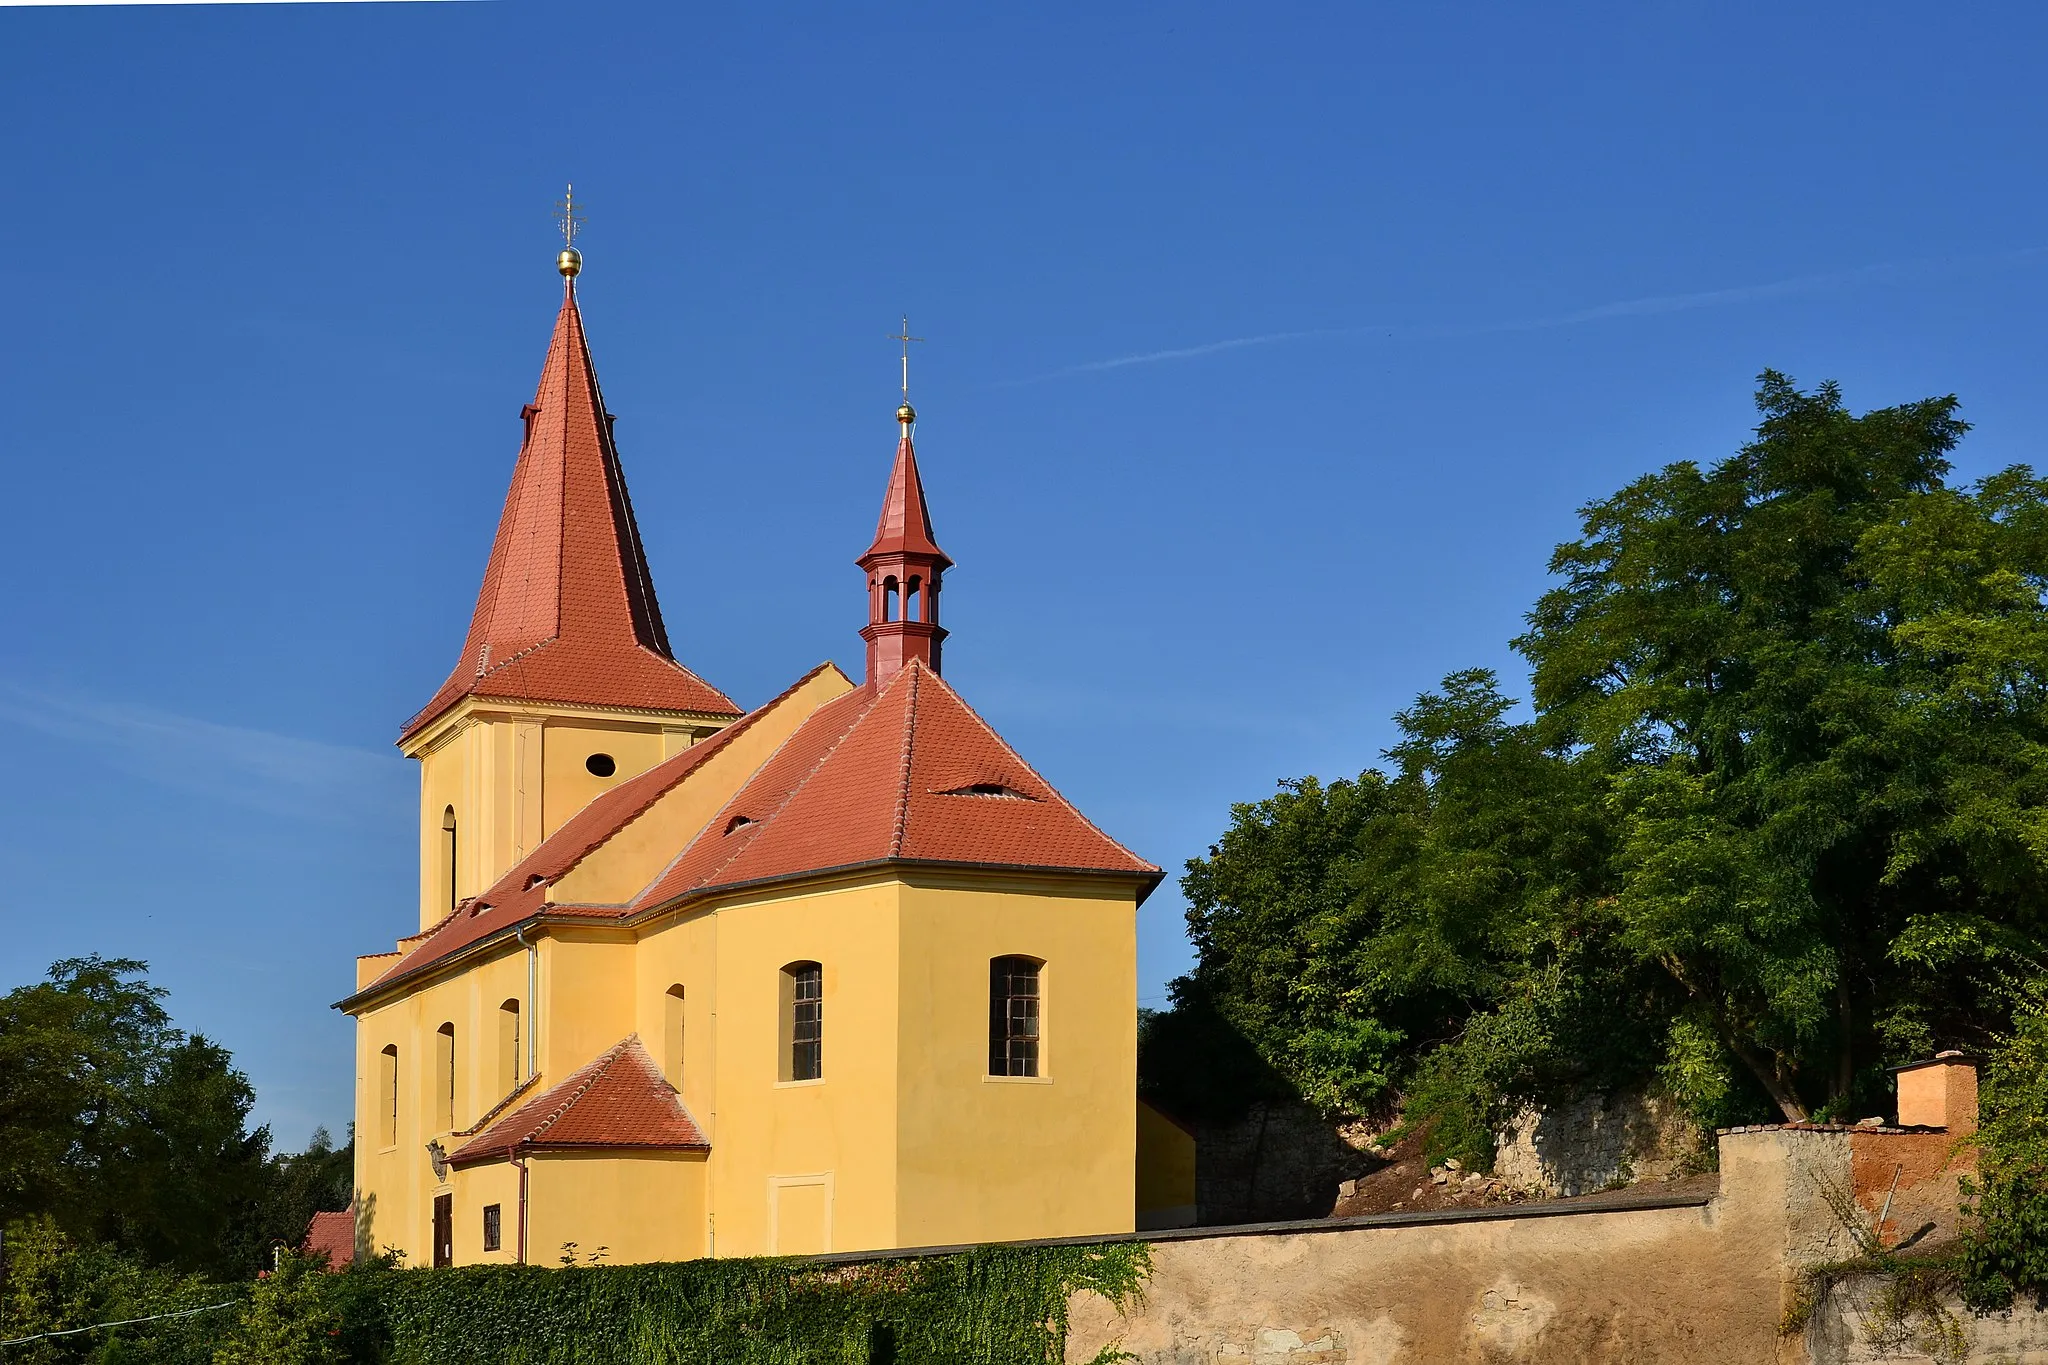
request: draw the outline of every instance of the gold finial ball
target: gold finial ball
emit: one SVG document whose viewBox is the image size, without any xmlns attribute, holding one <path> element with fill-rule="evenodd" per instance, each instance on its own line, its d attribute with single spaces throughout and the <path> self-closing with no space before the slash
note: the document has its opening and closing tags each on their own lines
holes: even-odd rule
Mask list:
<svg viewBox="0 0 2048 1365">
<path fill-rule="evenodd" d="M 582 268 L 583 258 L 580 252 L 570 246 L 558 254 L 558 270 L 563 276 L 572 278 L 578 275 Z"/>
<path fill-rule="evenodd" d="M 908 425 L 913 423 L 918 419 L 913 407 L 906 401 L 898 408 L 896 416 L 900 424 Z"/>
</svg>

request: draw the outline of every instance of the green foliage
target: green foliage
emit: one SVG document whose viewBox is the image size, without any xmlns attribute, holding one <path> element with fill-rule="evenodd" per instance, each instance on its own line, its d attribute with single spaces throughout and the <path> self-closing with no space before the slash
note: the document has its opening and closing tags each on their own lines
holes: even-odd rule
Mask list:
<svg viewBox="0 0 2048 1365">
<path fill-rule="evenodd" d="M 343 1318 L 328 1279 L 317 1261 L 290 1252 L 279 1256 L 276 1270 L 259 1279 L 236 1323 L 213 1354 L 213 1365 L 339 1365 L 346 1359 L 341 1344 Z"/>
<path fill-rule="evenodd" d="M 187 1269 L 238 1270 L 236 1227 L 260 1195 L 269 1134 L 245 1126 L 254 1094 L 226 1051 L 209 1040 L 174 1028 L 140 962 L 89 957 L 57 962 L 45 982 L 0 995 L 0 1220 L 47 1215 L 78 1240 L 116 1244 L 156 1263 Z"/>
<path fill-rule="evenodd" d="M 2045 959 L 2048 917 L 2048 484 L 2015 467 L 1966 488 L 1947 484 L 1949 454 L 1966 430 L 1950 397 L 1851 414 L 1832 385 L 1809 392 L 1766 372 L 1754 439 L 1713 468 L 1675 463 L 1587 506 L 1516 646 L 1531 667 L 1532 713 L 1524 720 L 1489 672 L 1455 672 L 1403 713 L 1385 766 L 1342 781 L 1292 780 L 1267 800 L 1233 807 L 1228 830 L 1183 879 L 1198 962 L 1151 1033 L 1169 1039 L 1188 1005 L 1229 1031 L 1295 1093 L 1329 1110 L 1382 1111 L 1404 1091 L 1407 1120 L 1430 1125 L 1432 1153 L 1477 1161 L 1511 1105 L 1624 1082 L 1656 1085 L 1702 1124 L 1874 1114 L 1890 1102 L 1885 1067 L 1950 1046 L 1982 1046 L 2007 1026 L 2011 1001 L 1995 984 Z"/>
<path fill-rule="evenodd" d="M 199 1277 L 156 1268 L 106 1245 L 73 1242 L 47 1215 L 8 1223 L 5 1229 L 5 1275 L 0 1287 L 0 1341 L 171 1313 L 236 1300 L 242 1291 Z M 6 1360 L 24 1365 L 76 1365 L 81 1362 L 118 1360 L 136 1365 L 206 1365 L 223 1323 L 234 1316 L 232 1309 L 115 1329 L 72 1335 L 6 1348 Z"/>
<path fill-rule="evenodd" d="M 1145 1245 L 1129 1243 L 1090 1247 L 984 1248 L 956 1255 L 830 1267 L 785 1260 L 715 1260 L 634 1266 L 484 1267 L 336 1276 L 337 1281 L 372 1279 L 386 1350 L 393 1365 L 697 1365 L 866 1365 L 890 1360 L 933 1365 L 1054 1365 L 1063 1358 L 1069 1294 L 1090 1290 L 1121 1304 L 1138 1295 L 1150 1264 Z"/>
<path fill-rule="evenodd" d="M 353 1145 L 337 1150 L 322 1130 L 303 1154 L 270 1155 L 268 1130 L 246 1126 L 254 1094 L 224 1048 L 175 1028 L 141 962 L 90 957 L 57 962 L 45 981 L 0 995 L 0 1220 L 48 1217 L 80 1244 L 105 1243 L 157 1264 L 242 1278 L 268 1265 L 274 1246 L 299 1244 L 314 1211 L 347 1208 L 352 1194 Z"/>
<path fill-rule="evenodd" d="M 236 1299 L 230 1311 L 14 1347 L 8 1359 L 51 1365 L 115 1359 L 157 1365 L 600 1365 L 908 1365 L 1055 1365 L 1064 1358 L 1069 1296 L 1087 1290 L 1123 1307 L 1138 1298 L 1150 1269 L 1149 1248 L 1141 1243 L 1040 1247 L 986 1247 L 952 1255 L 839 1265 L 789 1260 L 726 1259 L 650 1265 L 492 1266 L 406 1271 L 379 1260 L 327 1275 L 309 1258 L 284 1254 L 276 1271 L 240 1289 L 149 1268 L 109 1248 L 70 1244 L 47 1218 L 9 1228 L 9 1267 L 0 1309 L 0 1340 Z M 1099 1359 L 1123 1359 L 1112 1346 Z"/>
<path fill-rule="evenodd" d="M 2008 1308 L 2018 1296 L 2029 1296 L 2038 1307 L 2048 1308 L 2048 982 L 2035 975 L 2018 988 L 2023 996 L 2013 1029 L 1990 1058 L 1982 1079 L 1980 1102 L 1982 1124 L 1978 1135 L 1979 1175 L 1972 1191 L 1977 1222 L 1966 1237 L 1962 1256 L 1965 1298 L 1979 1312 Z"/>
</svg>

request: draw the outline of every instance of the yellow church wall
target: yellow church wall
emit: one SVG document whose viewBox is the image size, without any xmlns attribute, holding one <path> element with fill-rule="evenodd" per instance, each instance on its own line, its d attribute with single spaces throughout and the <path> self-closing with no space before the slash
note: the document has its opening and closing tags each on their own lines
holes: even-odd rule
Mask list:
<svg viewBox="0 0 2048 1365">
<path fill-rule="evenodd" d="M 635 1031 L 636 1025 L 632 985 L 634 944 L 630 935 L 617 930 L 587 930 L 557 926 L 539 939 L 542 1006 L 539 1022 L 539 1070 L 545 1084 L 557 1084 Z"/>
<path fill-rule="evenodd" d="M 423 930 L 445 916 L 455 900 L 480 894 L 602 790 L 638 773 L 728 723 L 722 718 L 479 701 L 470 697 L 408 745 L 406 752 L 421 762 L 420 847 L 420 926 Z M 451 898 L 444 819 L 452 809 L 456 823 L 454 884 Z M 589 756 L 610 753 L 616 765 L 613 777 L 599 778 L 586 769 Z"/>
<path fill-rule="evenodd" d="M 1196 1219 L 1196 1142 L 1193 1135 L 1142 1100 L 1137 1105 L 1136 1182 L 1137 1228 L 1143 1229 L 1192 1225 Z"/>
<path fill-rule="evenodd" d="M 659 762 L 664 757 L 664 734 L 660 725 L 557 720 L 551 718 L 542 729 L 542 835 L 550 834 L 597 795 Z M 611 777 L 596 777 L 586 766 L 592 754 L 610 754 L 616 765 Z"/>
<path fill-rule="evenodd" d="M 636 1031 L 664 1076 L 678 1086 L 686 1108 L 707 1136 L 711 1137 L 717 1105 L 715 1039 L 716 985 L 713 916 L 697 915 L 654 924 L 635 949 L 632 998 Z M 681 987 L 681 1065 L 674 1050 L 670 991 Z"/>
<path fill-rule="evenodd" d="M 897 1246 L 894 1089 L 897 1070 L 897 887 L 879 878 L 793 895 L 755 897 L 699 913 L 715 943 L 716 971 L 708 1004 L 716 1072 L 715 1114 L 701 1113 L 714 1145 L 710 1215 L 719 1257 Z M 781 1081 L 781 968 L 799 960 L 822 965 L 822 1078 L 812 1081 Z M 650 937 L 641 951 L 661 953 L 660 937 L 693 927 L 687 921 Z"/>
<path fill-rule="evenodd" d="M 1090 887 L 1076 880 L 1038 884 L 957 879 L 951 885 L 922 879 L 902 889 L 897 1222 L 898 1246 L 1130 1231 L 1134 1220 L 1136 990 L 1135 888 Z M 1006 954 L 1042 960 L 1040 1074 L 1033 1079 L 988 1076 L 990 959 Z"/>
<path fill-rule="evenodd" d="M 431 1254 L 431 1206 L 436 1187 L 425 1146 L 437 1139 L 449 1151 L 460 1145 L 451 1132 L 472 1125 L 504 1097 L 502 1048 L 508 1042 L 498 1024 L 499 1006 L 508 999 L 521 1002 L 521 1053 L 527 1018 L 525 954 L 515 946 L 459 974 L 414 988 L 358 1015 L 356 1033 L 356 1190 L 377 1249 L 402 1248 L 416 1265 Z M 440 1124 L 438 1034 L 443 1023 L 454 1024 L 455 1050 L 453 1124 Z M 397 1047 L 398 1101 L 396 1141 L 386 1143 L 382 1051 L 387 1045 Z M 517 1071 L 525 1075 L 523 1056 Z"/>
<path fill-rule="evenodd" d="M 837 669 L 829 668 L 805 682 L 730 741 L 679 784 L 560 879 L 551 890 L 552 898 L 563 903 L 623 904 L 650 884 L 750 776 L 818 705 L 851 689 L 852 685 Z"/>
<path fill-rule="evenodd" d="M 448 1193 L 452 1195 L 452 1252 L 454 1265 L 515 1263 L 518 1259 L 519 1181 L 517 1168 L 508 1162 L 498 1161 L 450 1171 L 448 1185 L 430 1193 L 427 1227 L 431 1234 L 431 1194 Z M 500 1247 L 494 1251 L 483 1250 L 483 1210 L 494 1203 L 500 1210 Z M 431 1265 L 431 1243 L 426 1241 L 408 1263 L 414 1265 Z"/>
<path fill-rule="evenodd" d="M 702 1153 L 649 1152 L 626 1156 L 610 1153 L 538 1152 L 529 1158 L 530 1262 L 540 1265 L 560 1265 L 564 1242 L 576 1241 L 579 1262 L 604 1248 L 604 1263 L 616 1264 L 697 1258 L 705 1254 L 707 1160 Z"/>
</svg>

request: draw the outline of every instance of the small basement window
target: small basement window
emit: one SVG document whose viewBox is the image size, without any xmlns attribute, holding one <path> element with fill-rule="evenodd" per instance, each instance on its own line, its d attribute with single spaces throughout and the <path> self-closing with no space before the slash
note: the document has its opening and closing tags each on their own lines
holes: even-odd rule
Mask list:
<svg viewBox="0 0 2048 1365">
<path fill-rule="evenodd" d="M 600 778 L 609 778 L 617 772 L 617 765 L 613 756 L 605 753 L 593 753 L 586 758 L 585 766 L 588 772 Z"/>
</svg>

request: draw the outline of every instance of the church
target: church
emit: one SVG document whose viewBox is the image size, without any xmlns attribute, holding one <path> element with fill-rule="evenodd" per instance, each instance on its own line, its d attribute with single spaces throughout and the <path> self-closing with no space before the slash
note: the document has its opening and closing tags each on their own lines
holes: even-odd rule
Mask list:
<svg viewBox="0 0 2048 1365">
<path fill-rule="evenodd" d="M 424 1264 L 623 1262 L 853 1251 L 1111 1233 L 1193 1220 L 1193 1140 L 1136 1097 L 1136 911 L 1163 873 L 1089 822 L 943 679 L 942 584 L 953 563 L 937 542 L 919 471 L 907 385 L 880 514 L 847 615 L 867 646 L 860 680 L 825 661 L 749 712 L 678 660 L 664 625 L 576 298 L 583 257 L 572 246 L 557 259 L 565 290 L 474 611 L 453 671 L 398 738 L 420 770 L 418 928 L 356 964 L 356 990 L 336 1006 L 355 1019 L 356 1250 Z"/>
</svg>

